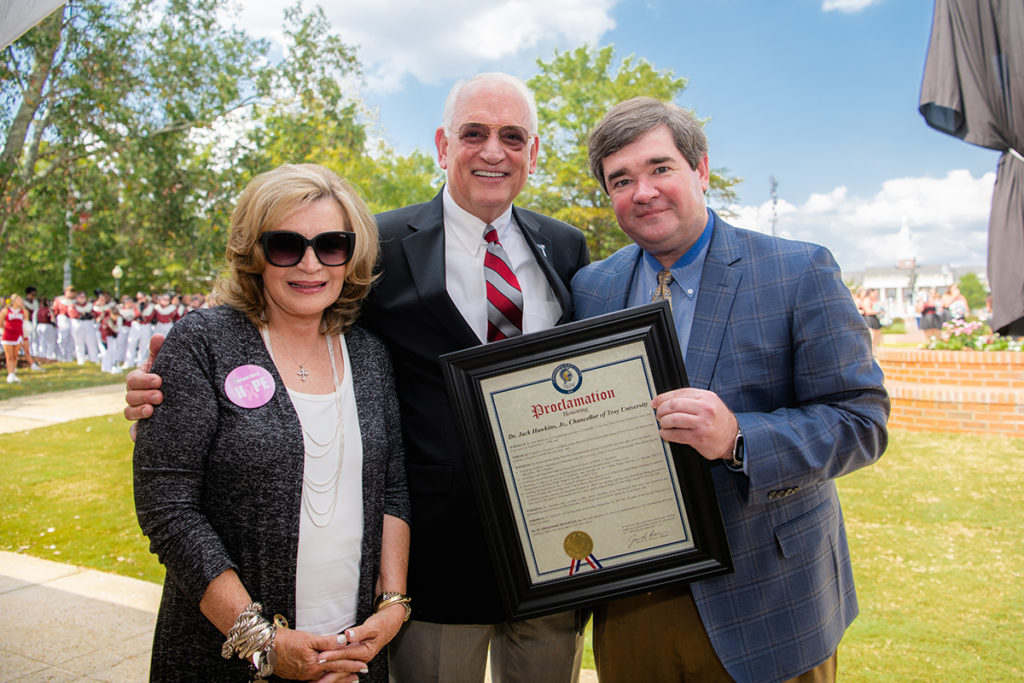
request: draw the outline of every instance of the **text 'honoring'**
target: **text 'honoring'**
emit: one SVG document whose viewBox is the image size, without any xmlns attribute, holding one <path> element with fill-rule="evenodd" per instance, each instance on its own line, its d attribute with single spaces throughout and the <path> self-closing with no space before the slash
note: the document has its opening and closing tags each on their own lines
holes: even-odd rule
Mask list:
<svg viewBox="0 0 1024 683">
<path fill-rule="evenodd" d="M 589 395 L 570 398 L 564 398 L 554 403 L 546 404 L 532 404 L 533 417 L 538 420 L 542 415 L 552 414 L 573 409 L 607 400 L 615 397 L 615 390 L 593 391 Z"/>
</svg>

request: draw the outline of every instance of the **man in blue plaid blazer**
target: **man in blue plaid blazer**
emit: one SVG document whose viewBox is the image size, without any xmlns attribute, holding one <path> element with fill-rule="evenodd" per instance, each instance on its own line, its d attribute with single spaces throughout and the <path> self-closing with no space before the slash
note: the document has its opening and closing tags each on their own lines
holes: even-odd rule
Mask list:
<svg viewBox="0 0 1024 683">
<path fill-rule="evenodd" d="M 590 167 L 609 194 L 620 226 L 635 243 L 578 272 L 572 282 L 576 318 L 591 317 L 669 296 L 691 387 L 656 396 L 654 405 L 664 439 L 691 445 L 710 462 L 735 566 L 735 573 L 609 603 L 595 611 L 595 655 L 601 683 L 620 681 L 736 680 L 740 681 L 835 680 L 838 642 L 858 612 L 845 529 L 834 479 L 876 461 L 886 448 L 889 402 L 881 371 L 873 359 L 868 332 L 831 254 L 821 246 L 780 239 L 733 227 L 706 208 L 704 196 L 710 182 L 707 143 L 699 123 L 680 107 L 640 97 L 612 108 L 590 137 Z"/>
</svg>

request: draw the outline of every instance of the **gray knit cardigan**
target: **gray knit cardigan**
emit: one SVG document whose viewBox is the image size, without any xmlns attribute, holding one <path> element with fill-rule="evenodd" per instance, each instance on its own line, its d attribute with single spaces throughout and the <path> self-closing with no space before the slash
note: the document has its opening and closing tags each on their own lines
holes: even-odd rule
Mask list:
<svg viewBox="0 0 1024 683">
<path fill-rule="evenodd" d="M 219 655 L 224 636 L 200 613 L 198 604 L 209 583 L 227 569 L 235 569 L 253 600 L 263 603 L 265 615 L 279 613 L 295 624 L 295 584 L 304 455 L 303 440 L 297 414 L 257 329 L 240 313 L 225 306 L 191 313 L 174 325 L 157 357 L 153 371 L 162 376 L 165 399 L 151 418 L 140 422 L 134 454 L 134 491 L 138 521 L 167 572 L 154 638 L 150 676 L 153 681 L 214 680 L 248 680 L 247 664 L 236 658 L 225 660 Z M 363 447 L 363 533 L 357 614 L 359 624 L 369 616 L 380 562 L 383 514 L 410 520 L 398 408 L 390 362 L 385 348 L 377 338 L 357 326 L 346 333 Z M 225 377 L 234 369 L 249 363 L 269 370 L 276 384 L 275 392 L 268 404 L 254 409 L 242 408 L 229 401 L 224 389 Z M 382 650 L 361 680 L 387 681 L 386 655 Z"/>
</svg>

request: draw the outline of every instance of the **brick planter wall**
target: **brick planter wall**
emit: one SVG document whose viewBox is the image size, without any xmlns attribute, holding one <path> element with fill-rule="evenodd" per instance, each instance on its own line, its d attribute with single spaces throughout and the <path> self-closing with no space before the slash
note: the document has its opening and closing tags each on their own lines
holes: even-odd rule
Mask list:
<svg viewBox="0 0 1024 683">
<path fill-rule="evenodd" d="M 889 427 L 914 431 L 938 431 L 968 433 L 992 433 L 1024 438 L 1024 353 L 1010 352 L 934 351 L 927 350 L 887 348 L 883 347 L 878 350 L 878 361 L 885 374 L 885 384 L 892 402 Z"/>
</svg>

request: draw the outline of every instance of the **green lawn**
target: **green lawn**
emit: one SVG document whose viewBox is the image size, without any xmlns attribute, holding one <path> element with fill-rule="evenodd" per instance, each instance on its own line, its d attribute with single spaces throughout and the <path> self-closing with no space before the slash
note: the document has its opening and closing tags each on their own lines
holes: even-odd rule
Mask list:
<svg viewBox="0 0 1024 683">
<path fill-rule="evenodd" d="M 4 448 L 0 458 L 0 467 L 6 474 L 0 482 L 0 550 L 22 552 L 39 557 L 81 565 L 160 583 L 163 579 L 163 569 L 150 553 L 136 521 L 132 493 L 132 447 L 123 417 L 119 415 L 84 419 L 24 432 L 3 435 Z"/>
<path fill-rule="evenodd" d="M 839 480 L 862 611 L 840 648 L 840 668 L 843 681 L 1009 681 L 1024 678 L 1024 529 L 1019 508 L 1024 499 L 1024 441 L 999 437 L 893 432 L 889 450 L 878 464 Z M 5 475 L 0 483 L 0 549 L 83 565 L 161 583 L 164 572 L 149 552 L 134 517 L 131 489 L 131 448 L 121 416 L 94 418 L 5 436 L 0 465 Z M 593 667 L 588 651 L 584 666 Z"/>
<path fill-rule="evenodd" d="M 1024 678 L 1024 527 L 1020 512 L 1024 497 L 1024 441 L 1006 438 L 940 434 L 892 433 L 889 451 L 877 464 L 838 481 L 846 519 L 861 610 L 839 653 L 845 681 L 1009 681 Z"/>
<path fill-rule="evenodd" d="M 10 384 L 0 381 L 0 400 L 22 397 L 38 394 L 76 389 L 109 384 L 122 384 L 124 380 L 123 376 L 102 372 L 99 365 L 89 363 L 79 366 L 74 362 L 64 363 L 54 363 L 44 361 L 39 370 L 30 370 L 25 367 L 19 367 L 17 375 L 21 382 Z"/>
</svg>

